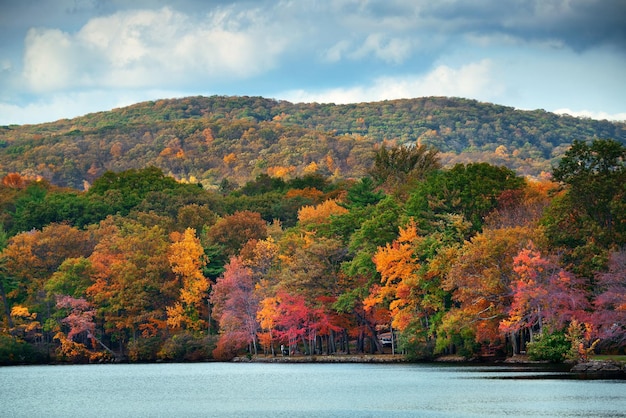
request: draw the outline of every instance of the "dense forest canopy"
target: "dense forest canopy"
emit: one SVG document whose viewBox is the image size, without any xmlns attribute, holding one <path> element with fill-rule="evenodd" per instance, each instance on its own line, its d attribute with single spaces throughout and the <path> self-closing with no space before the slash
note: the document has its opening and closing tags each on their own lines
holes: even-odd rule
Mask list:
<svg viewBox="0 0 626 418">
<path fill-rule="evenodd" d="M 205 188 L 218 188 L 223 181 L 239 187 L 261 175 L 288 179 L 314 173 L 333 178 L 356 179 L 363 177 L 372 166 L 374 151 L 381 145 L 426 145 L 438 150 L 442 165 L 450 167 L 457 163 L 484 162 L 508 167 L 519 175 L 539 178 L 548 174 L 575 139 L 585 142 L 600 138 L 610 138 L 626 144 L 626 124 L 556 115 L 542 110 L 528 111 L 465 99 L 434 97 L 341 105 L 309 103 L 296 104 L 257 97 L 235 97 L 213 96 L 147 102 L 72 119 L 37 125 L 0 127 L 0 176 L 16 172 L 28 179 L 44 178 L 54 185 L 84 190 L 107 171 L 117 172 L 154 166 L 178 180 L 203 184 Z"/>
<path fill-rule="evenodd" d="M 38 129 L 40 137 L 5 139 L 5 152 L 22 143 L 21 157 L 57 146 L 66 166 L 83 166 L 64 151 L 69 137 L 74 138 L 73 149 L 87 154 L 107 148 L 90 141 L 88 131 L 109 130 L 113 139 L 99 139 L 120 144 L 118 160 L 142 164 L 151 151 L 126 137 L 142 125 L 154 142 L 162 126 L 179 140 L 171 145 L 171 153 L 185 155 L 177 162 L 184 168 L 194 153 L 190 138 L 206 144 L 247 144 L 239 148 L 228 148 L 229 172 L 215 189 L 177 178 L 155 165 L 93 173 L 88 190 L 64 187 L 28 175 L 28 170 L 5 174 L 0 185 L 1 224 L 0 240 L 0 363 L 127 361 L 166 361 L 228 359 L 243 353 L 277 355 L 282 345 L 289 354 L 379 353 L 400 352 L 408 358 L 425 359 L 451 354 L 465 357 L 517 355 L 525 350 L 532 358 L 556 361 L 585 358 L 592 352 L 623 353 L 626 346 L 626 149 L 621 139 L 574 140 L 554 166 L 548 178 L 530 179 L 507 167 L 478 161 L 445 166 L 430 142 L 407 146 L 390 140 L 373 150 L 357 147 L 368 141 L 277 121 L 268 110 L 282 106 L 281 118 L 288 121 L 287 110 L 302 106 L 257 99 L 199 98 L 137 106 L 50 125 L 5 128 L 12 133 Z M 259 170 L 237 177 L 238 160 L 247 152 L 265 157 L 274 144 L 283 155 L 280 166 L 290 172 Z M 294 149 L 326 160 L 326 169 L 300 170 Z M 342 177 L 356 148 L 371 159 L 361 162 L 362 176 Z M 360 106 L 309 105 L 314 110 L 351 112 Z M 322 154 L 316 146 L 343 143 L 345 153 Z M 237 101 L 256 104 L 255 113 L 242 119 Z M 219 118 L 200 106 L 193 108 L 188 104 L 209 102 L 221 109 Z M 158 114 L 162 122 L 144 123 L 146 107 Z M 194 116 L 168 123 L 166 118 L 184 115 L 194 109 Z M 225 123 L 229 114 L 237 114 L 234 123 Z M 197 148 L 195 158 L 208 157 Z M 311 155 L 307 167 L 319 161 Z M 49 174 L 58 173 L 50 162 Z"/>
</svg>

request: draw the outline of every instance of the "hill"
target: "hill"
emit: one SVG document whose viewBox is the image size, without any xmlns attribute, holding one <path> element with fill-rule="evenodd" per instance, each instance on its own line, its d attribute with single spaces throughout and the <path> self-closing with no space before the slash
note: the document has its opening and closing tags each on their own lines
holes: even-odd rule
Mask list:
<svg viewBox="0 0 626 418">
<path fill-rule="evenodd" d="M 206 187 L 216 187 L 224 179 L 241 185 L 261 174 L 287 178 L 313 172 L 336 177 L 360 177 L 370 169 L 372 152 L 379 143 L 395 144 L 416 143 L 432 145 L 440 150 L 443 164 L 478 161 L 507 166 L 521 175 L 542 176 L 574 141 L 606 137 L 626 144 L 626 124 L 556 115 L 542 110 L 528 111 L 465 99 L 434 97 L 343 105 L 327 104 L 297 104 L 258 97 L 235 97 L 213 96 L 153 101 L 47 124 L 0 127 L 0 177 L 14 171 L 31 178 L 42 177 L 57 185 L 81 189 L 108 171 L 118 171 L 154 166 L 182 181 L 199 182 Z"/>
</svg>

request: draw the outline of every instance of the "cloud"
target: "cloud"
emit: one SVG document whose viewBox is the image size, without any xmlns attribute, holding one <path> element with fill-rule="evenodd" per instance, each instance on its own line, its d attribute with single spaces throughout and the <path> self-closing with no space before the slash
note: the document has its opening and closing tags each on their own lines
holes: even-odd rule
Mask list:
<svg viewBox="0 0 626 418">
<path fill-rule="evenodd" d="M 9 123 L 58 118 L 116 106 L 121 94 L 143 100 L 159 98 L 153 93 L 184 92 L 188 95 L 207 94 L 260 95 L 290 100 L 345 103 L 433 95 L 466 97 L 528 109 L 588 109 L 595 119 L 603 111 L 612 119 L 623 113 L 626 52 L 626 2 L 622 0 L 520 0 L 505 2 L 498 0 L 341 0 L 306 2 L 294 0 L 138 0 L 131 2 L 123 0 L 31 0 L 8 3 L 0 17 L 0 103 L 0 117 Z M 73 107 L 72 97 L 82 104 Z"/>
<path fill-rule="evenodd" d="M 30 124 L 43 123 L 61 119 L 67 119 L 105 110 L 128 106 L 140 102 L 164 98 L 178 98 L 191 95 L 184 92 L 168 90 L 150 89 L 146 90 L 128 90 L 120 93 L 103 90 L 92 90 L 83 92 L 55 93 L 46 96 L 38 100 L 21 105 L 4 102 L 0 102 L 0 126 L 14 124 Z"/>
<path fill-rule="evenodd" d="M 337 88 L 314 92 L 302 90 L 293 90 L 278 95 L 287 100 L 299 102 L 338 103 L 352 103 L 427 96 L 483 97 L 482 100 L 487 100 L 491 97 L 495 97 L 502 93 L 503 86 L 499 85 L 493 80 L 491 72 L 492 64 L 490 60 L 483 60 L 453 68 L 442 64 L 426 74 L 376 78 L 370 85 L 362 85 L 349 88 Z"/>
<path fill-rule="evenodd" d="M 406 60 L 410 54 L 411 50 L 411 41 L 406 39 L 394 38 L 388 39 L 385 35 L 378 33 L 374 33 L 367 36 L 364 42 L 356 51 L 352 52 L 349 56 L 354 59 L 360 59 L 366 57 L 371 54 L 382 61 L 393 64 L 399 64 Z"/>
<path fill-rule="evenodd" d="M 109 16 L 90 19 L 77 33 L 72 34 L 56 29 L 31 29 L 27 34 L 23 76 L 27 86 L 34 92 L 58 91 L 67 88 L 112 88 L 172 86 L 177 87 L 208 79 L 217 80 L 230 80 L 254 76 L 275 66 L 277 58 L 285 48 L 286 40 L 272 31 L 272 26 L 252 10 L 244 13 L 225 9 L 219 9 L 198 19 L 168 8 L 157 10 L 139 10 L 119 12 Z"/>
<path fill-rule="evenodd" d="M 599 120 L 605 120 L 626 122 L 626 112 L 618 113 L 614 114 L 610 114 L 606 112 L 599 112 L 584 110 L 577 111 L 565 108 L 553 110 L 555 114 L 568 115 L 576 117 L 589 118 Z"/>
</svg>

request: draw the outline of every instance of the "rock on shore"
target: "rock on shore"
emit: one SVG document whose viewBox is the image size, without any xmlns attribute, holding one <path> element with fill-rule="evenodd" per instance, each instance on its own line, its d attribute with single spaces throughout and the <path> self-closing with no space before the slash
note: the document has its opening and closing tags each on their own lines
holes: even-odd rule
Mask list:
<svg viewBox="0 0 626 418">
<path fill-rule="evenodd" d="M 591 361 L 575 364 L 570 371 L 574 373 L 589 375 L 609 375 L 624 378 L 626 378 L 626 365 L 612 360 L 593 360 Z"/>
</svg>

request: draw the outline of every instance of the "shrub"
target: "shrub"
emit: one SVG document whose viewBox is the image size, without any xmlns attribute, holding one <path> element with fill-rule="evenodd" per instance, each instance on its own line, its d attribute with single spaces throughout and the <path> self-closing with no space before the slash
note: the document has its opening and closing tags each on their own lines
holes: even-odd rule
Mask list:
<svg viewBox="0 0 626 418">
<path fill-rule="evenodd" d="M 564 361 L 566 357 L 569 353 L 571 348 L 571 344 L 567 339 L 563 332 L 545 333 L 545 332 L 535 336 L 534 340 L 527 344 L 527 352 L 530 359 L 536 361 L 548 361 L 557 363 Z"/>
</svg>

